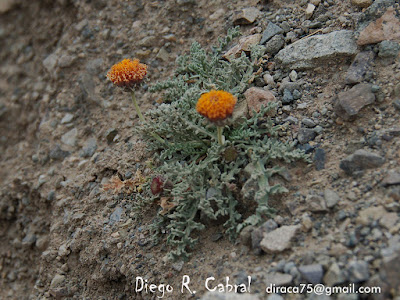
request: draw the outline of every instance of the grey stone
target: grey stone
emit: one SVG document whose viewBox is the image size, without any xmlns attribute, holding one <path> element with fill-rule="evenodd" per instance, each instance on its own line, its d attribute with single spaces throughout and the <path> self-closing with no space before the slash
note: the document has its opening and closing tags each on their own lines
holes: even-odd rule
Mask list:
<svg viewBox="0 0 400 300">
<path fill-rule="evenodd" d="M 316 67 L 329 60 L 337 59 L 341 59 L 353 56 L 357 54 L 357 47 L 354 36 L 352 31 L 343 30 L 341 31 L 335 31 L 327 34 L 314 36 L 302 39 L 282 49 L 275 57 L 284 67 L 289 67 L 293 69 L 307 69 Z"/>
<path fill-rule="evenodd" d="M 69 123 L 73 120 L 74 116 L 73 114 L 67 113 L 63 118 L 61 121 L 61 124 L 65 124 Z"/>
<path fill-rule="evenodd" d="M 269 232 L 273 231 L 274 230 L 279 226 L 277 224 L 274 220 L 270 219 L 269 220 L 263 223 L 260 227 L 263 231 L 264 232 L 268 233 Z"/>
<path fill-rule="evenodd" d="M 372 63 L 374 59 L 374 52 L 372 51 L 366 51 L 358 53 L 351 65 L 347 71 L 345 80 L 346 84 L 354 84 L 362 82 L 364 79 L 365 75 L 370 68 Z"/>
<path fill-rule="evenodd" d="M 281 296 L 277 294 L 270 294 L 267 298 L 267 300 L 283 300 L 285 299 Z"/>
<path fill-rule="evenodd" d="M 308 118 L 303 118 L 302 120 L 302 124 L 309 128 L 313 128 L 317 125 L 316 124 L 312 119 Z"/>
<path fill-rule="evenodd" d="M 314 140 L 317 135 L 315 131 L 311 129 L 305 128 L 300 128 L 298 132 L 298 134 L 297 138 L 300 144 L 304 144 L 309 142 L 313 140 Z"/>
<path fill-rule="evenodd" d="M 301 90 L 301 85 L 305 82 L 301 80 L 297 80 L 296 82 L 291 82 L 289 77 L 285 77 L 282 81 L 278 90 L 279 92 L 279 93 L 283 94 L 284 90 L 286 89 L 290 91 L 292 93 L 296 90 Z"/>
<path fill-rule="evenodd" d="M 50 285 L 50 288 L 53 288 L 61 285 L 64 284 L 65 280 L 65 276 L 64 275 L 56 274 L 53 278 Z"/>
<path fill-rule="evenodd" d="M 311 265 L 304 265 L 299 267 L 298 269 L 301 274 L 305 280 L 306 279 L 309 283 L 315 284 L 323 282 L 322 281 L 323 274 L 323 270 L 322 265 L 318 264 L 313 264 Z"/>
<path fill-rule="evenodd" d="M 354 283 L 358 283 L 363 282 L 368 280 L 370 276 L 368 267 L 368 263 L 364 261 L 353 261 L 349 263 L 347 270 L 349 273 L 349 278 L 350 282 Z"/>
<path fill-rule="evenodd" d="M 86 141 L 84 146 L 81 151 L 80 155 L 85 158 L 92 157 L 95 152 L 97 149 L 97 143 L 95 138 L 90 138 L 90 139 Z"/>
<path fill-rule="evenodd" d="M 283 47 L 285 44 L 285 40 L 283 36 L 284 35 L 274 35 L 265 45 L 266 49 L 266 53 L 273 55 L 274 55 L 280 51 Z"/>
<path fill-rule="evenodd" d="M 123 208 L 119 207 L 116 207 L 112 214 L 110 215 L 109 220 L 109 224 L 112 225 L 119 222 L 121 218 L 121 215 L 123 211 Z"/>
<path fill-rule="evenodd" d="M 336 100 L 334 109 L 337 115 L 345 120 L 353 120 L 362 108 L 370 104 L 374 103 L 375 99 L 375 95 L 371 89 L 372 85 L 368 84 L 360 83 L 351 88 L 350 90 L 339 93 Z"/>
<path fill-rule="evenodd" d="M 73 128 L 62 136 L 61 139 L 62 143 L 66 144 L 66 145 L 74 147 L 75 145 L 76 147 L 78 131 L 76 128 Z"/>
<path fill-rule="evenodd" d="M 375 168 L 380 166 L 384 164 L 385 160 L 386 159 L 377 154 L 370 152 L 366 150 L 361 149 L 356 151 L 352 154 L 344 159 L 340 163 L 340 168 L 350 175 L 355 172 L 362 171 L 366 169 Z"/>
<path fill-rule="evenodd" d="M 399 43 L 395 41 L 385 40 L 386 41 L 382 41 L 379 45 L 379 49 L 378 56 L 381 58 L 395 58 L 398 56 L 400 49 L 400 45 Z"/>
<path fill-rule="evenodd" d="M 306 200 L 305 199 L 306 203 L 308 209 L 313 212 L 326 212 L 328 211 L 326 205 L 325 200 L 323 197 L 316 195 L 307 195 Z"/>
<path fill-rule="evenodd" d="M 58 256 L 62 257 L 67 256 L 69 255 L 71 251 L 70 252 L 69 246 L 65 243 L 61 245 L 58 250 Z"/>
<path fill-rule="evenodd" d="M 294 89 L 292 93 L 294 101 L 295 100 L 297 100 L 301 98 L 302 96 L 302 94 L 299 90 L 295 89 Z"/>
<path fill-rule="evenodd" d="M 289 75 L 290 80 L 293 82 L 295 82 L 297 80 L 298 76 L 297 72 L 294 70 L 292 70 Z"/>
<path fill-rule="evenodd" d="M 54 74 L 57 67 L 58 60 L 58 56 L 57 55 L 53 53 L 46 57 L 43 61 L 43 65 L 46 70 L 51 74 Z"/>
<path fill-rule="evenodd" d="M 291 124 L 298 124 L 298 119 L 292 116 L 288 116 L 287 118 L 282 121 L 287 122 L 289 122 Z"/>
<path fill-rule="evenodd" d="M 338 284 L 344 283 L 346 281 L 346 277 L 344 275 L 343 271 L 342 271 L 337 263 L 333 263 L 329 268 L 325 275 L 323 279 L 324 283 L 328 286 L 334 286 Z"/>
<path fill-rule="evenodd" d="M 283 29 L 282 30 L 286 33 L 287 33 L 291 30 L 291 26 L 290 25 L 287 21 L 282 21 L 284 22 L 281 22 L 279 27 Z"/>
<path fill-rule="evenodd" d="M 284 89 L 282 101 L 283 104 L 290 104 L 294 99 L 292 94 L 290 90 L 288 89 Z"/>
<path fill-rule="evenodd" d="M 382 183 L 382 185 L 386 186 L 395 185 L 399 185 L 400 183 L 400 172 L 399 172 L 395 170 L 389 170 L 387 174 L 383 180 Z"/>
<path fill-rule="evenodd" d="M 324 196 L 326 204 L 327 207 L 330 208 L 334 207 L 339 201 L 340 199 L 339 195 L 334 191 L 329 189 L 325 189 L 324 194 Z"/>
<path fill-rule="evenodd" d="M 282 28 L 278 26 L 271 22 L 269 22 L 266 29 L 263 32 L 260 44 L 264 44 L 268 41 L 274 36 L 278 34 L 282 34 L 283 32 Z"/>
<path fill-rule="evenodd" d="M 33 245 L 34 244 L 35 244 L 37 238 L 35 234 L 33 233 L 29 233 L 23 238 L 22 243 L 22 245 L 27 246 L 28 246 L 28 247 Z"/>
<path fill-rule="evenodd" d="M 293 225 L 291 226 L 283 226 L 272 231 L 268 233 L 264 233 L 264 236 L 260 244 L 262 250 L 267 253 L 278 253 L 290 248 L 291 246 L 291 241 L 301 227 L 300 225 Z"/>
<path fill-rule="evenodd" d="M 70 153 L 61 149 L 60 145 L 56 144 L 50 151 L 49 157 L 54 160 L 62 160 L 66 158 Z"/>
<path fill-rule="evenodd" d="M 58 64 L 57 65 L 61 68 L 67 68 L 73 65 L 77 58 L 76 56 L 72 56 L 67 54 L 63 54 L 65 55 L 60 56 L 58 60 Z"/>
<path fill-rule="evenodd" d="M 266 84 L 269 85 L 273 85 L 275 84 L 273 76 L 268 73 L 267 73 L 263 75 L 263 79 Z"/>
<path fill-rule="evenodd" d="M 278 273 L 272 273 L 266 274 L 264 278 L 265 286 L 267 287 L 271 285 L 280 286 L 286 286 L 292 283 L 293 277 L 292 275 L 288 274 L 281 273 L 277 272 Z"/>
<path fill-rule="evenodd" d="M 312 3 L 308 3 L 308 4 L 305 11 L 305 15 L 307 19 L 310 19 L 312 16 L 316 7 Z"/>
<path fill-rule="evenodd" d="M 265 233 L 269 233 L 277 228 L 277 226 L 276 222 L 271 219 L 252 231 L 251 234 L 251 245 L 253 250 L 255 254 L 261 254 L 261 249 L 260 244 L 263 238 Z"/>
<path fill-rule="evenodd" d="M 325 168 L 325 163 L 326 157 L 325 150 L 321 148 L 317 148 L 315 149 L 314 160 L 316 170 L 319 171 Z M 313 131 L 318 132 L 316 129 L 319 127 L 317 126 L 315 130 Z"/>
</svg>

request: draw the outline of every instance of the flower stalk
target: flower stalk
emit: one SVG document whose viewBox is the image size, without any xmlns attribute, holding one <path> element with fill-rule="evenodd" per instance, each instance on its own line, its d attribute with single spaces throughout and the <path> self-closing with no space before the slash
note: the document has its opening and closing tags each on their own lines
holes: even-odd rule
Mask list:
<svg viewBox="0 0 400 300">
<path fill-rule="evenodd" d="M 218 144 L 222 146 L 224 143 L 224 138 L 222 134 L 223 130 L 223 126 L 217 126 L 217 136 Z"/>
<path fill-rule="evenodd" d="M 135 94 L 135 92 L 132 88 L 131 94 L 131 98 L 140 121 L 144 123 L 145 121 L 145 119 L 138 105 Z M 161 143 L 166 143 L 164 139 L 162 138 L 157 134 L 153 132 L 151 132 L 150 135 L 155 138 L 155 139 Z"/>
<path fill-rule="evenodd" d="M 139 118 L 141 122 L 145 122 L 145 120 L 143 114 L 142 114 L 140 109 L 137 103 L 136 96 L 135 97 L 135 92 L 133 89 L 131 93 L 131 98 L 137 113 Z"/>
</svg>

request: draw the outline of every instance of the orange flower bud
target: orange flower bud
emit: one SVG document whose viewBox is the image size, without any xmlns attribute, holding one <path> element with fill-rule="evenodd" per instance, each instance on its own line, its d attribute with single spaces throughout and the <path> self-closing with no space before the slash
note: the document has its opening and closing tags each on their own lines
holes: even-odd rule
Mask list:
<svg viewBox="0 0 400 300">
<path fill-rule="evenodd" d="M 207 118 L 211 121 L 216 122 L 221 121 L 232 115 L 235 106 L 237 102 L 237 98 L 228 92 L 222 90 L 218 91 L 212 90 L 210 92 L 202 94 L 198 101 L 196 106 L 196 110 L 203 116 Z"/>
</svg>

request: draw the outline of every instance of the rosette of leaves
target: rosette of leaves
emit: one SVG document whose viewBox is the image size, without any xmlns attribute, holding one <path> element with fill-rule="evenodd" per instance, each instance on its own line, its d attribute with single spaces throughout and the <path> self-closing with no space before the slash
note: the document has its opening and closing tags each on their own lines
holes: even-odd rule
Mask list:
<svg viewBox="0 0 400 300">
<path fill-rule="evenodd" d="M 147 112 L 147 118 L 153 121 L 140 125 L 139 130 L 146 136 L 151 138 L 150 132 L 155 132 L 166 140 L 166 143 L 160 143 L 156 140 L 148 139 L 148 147 L 154 151 L 153 160 L 155 164 L 154 173 L 160 175 L 171 183 L 169 189 L 163 191 L 163 196 L 174 202 L 174 208 L 166 214 L 159 214 L 152 225 L 152 229 L 159 234 L 167 233 L 167 245 L 171 246 L 170 256 L 174 259 L 185 259 L 189 257 L 189 251 L 197 243 L 196 232 L 206 228 L 204 220 L 221 220 L 230 239 L 234 240 L 242 228 L 248 225 L 256 225 L 272 215 L 274 211 L 268 204 L 270 196 L 287 191 L 281 184 L 271 184 L 271 178 L 282 171 L 281 162 L 289 163 L 300 159 L 307 160 L 307 156 L 302 151 L 294 149 L 292 145 L 277 138 L 279 127 L 266 115 L 273 107 L 272 103 L 238 125 L 226 128 L 224 132 L 226 142 L 222 147 L 215 142 L 215 126 L 209 123 L 195 111 L 195 107 L 200 95 L 212 88 L 228 91 L 240 99 L 254 77 L 258 66 L 254 64 L 263 53 L 262 48 L 255 47 L 249 57 L 244 53 L 239 57 L 227 61 L 222 58 L 223 50 L 231 40 L 239 34 L 237 29 L 229 30 L 227 38 L 219 40 L 219 45 L 209 53 L 195 43 L 191 46 L 190 53 L 177 59 L 178 67 L 173 78 L 150 87 L 153 92 L 164 91 L 165 103 Z M 253 182 L 254 193 L 251 198 L 252 208 L 249 212 L 249 206 L 243 198 L 243 169 L 251 167 L 253 171 L 250 178 Z M 156 198 L 149 192 L 137 196 L 136 207 L 142 209 Z"/>
</svg>

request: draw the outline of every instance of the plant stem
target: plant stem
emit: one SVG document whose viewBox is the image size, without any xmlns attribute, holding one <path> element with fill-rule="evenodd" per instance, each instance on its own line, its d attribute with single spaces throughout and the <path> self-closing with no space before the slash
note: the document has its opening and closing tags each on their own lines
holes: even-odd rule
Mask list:
<svg viewBox="0 0 400 300">
<path fill-rule="evenodd" d="M 221 126 L 217 126 L 217 136 L 219 145 L 223 146 L 222 145 L 224 144 L 222 132 L 223 132 L 223 127 Z"/>
<path fill-rule="evenodd" d="M 140 109 L 137 103 L 137 102 L 134 90 L 132 90 L 131 95 L 132 101 L 133 103 L 139 118 L 141 122 L 145 123 L 145 120 L 143 114 L 142 114 Z M 162 143 L 164 144 L 166 143 L 163 138 L 162 138 L 157 134 L 153 132 L 149 133 L 157 140 Z"/>
<path fill-rule="evenodd" d="M 145 120 L 137 103 L 136 96 L 135 97 L 135 93 L 132 89 L 131 95 L 132 101 L 133 103 L 137 113 L 140 120 L 140 121 L 145 122 Z"/>
</svg>

